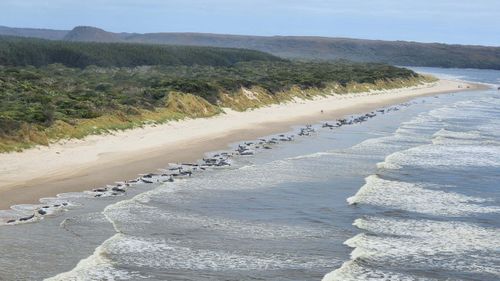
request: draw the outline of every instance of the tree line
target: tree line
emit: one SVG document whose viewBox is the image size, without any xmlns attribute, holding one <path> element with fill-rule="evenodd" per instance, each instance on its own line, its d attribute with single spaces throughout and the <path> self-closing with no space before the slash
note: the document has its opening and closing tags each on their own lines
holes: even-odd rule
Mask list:
<svg viewBox="0 0 500 281">
<path fill-rule="evenodd" d="M 201 65 L 228 66 L 241 61 L 280 61 L 281 59 L 272 55 L 258 51 L 242 49 L 207 47 L 183 46 L 152 45 L 125 43 L 106 43 L 53 41 L 40 39 L 0 36 L 0 65 L 9 66 L 45 66 L 51 64 L 59 63 L 69 67 L 83 68 L 92 65 L 104 67 L 132 67 L 146 65 Z"/>
</svg>

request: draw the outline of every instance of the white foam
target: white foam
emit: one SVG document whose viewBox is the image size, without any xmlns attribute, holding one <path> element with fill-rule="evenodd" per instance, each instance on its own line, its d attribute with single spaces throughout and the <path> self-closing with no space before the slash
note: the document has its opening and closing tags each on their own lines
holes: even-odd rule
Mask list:
<svg viewBox="0 0 500 281">
<path fill-rule="evenodd" d="M 62 273 L 50 278 L 45 279 L 45 281 L 77 281 L 100 280 L 107 280 L 111 281 L 124 280 L 128 280 L 142 278 L 136 274 L 114 268 L 111 260 L 107 256 L 108 253 L 104 250 L 106 245 L 119 238 L 118 234 L 105 241 L 101 246 L 97 247 L 93 254 L 87 258 L 80 261 L 75 268 L 68 272 Z"/>
<path fill-rule="evenodd" d="M 360 234 L 344 242 L 349 246 L 356 248 L 353 258 L 366 258 L 386 261 L 390 264 L 411 263 L 415 266 L 421 265 L 431 268 L 440 268 L 457 271 L 500 274 L 500 268 L 494 264 L 500 259 L 492 254 L 499 249 L 500 239 L 497 228 L 486 228 L 465 222 L 404 219 L 390 219 L 369 217 L 364 219 L 357 219 L 354 224 L 359 228 L 378 235 Z"/>
<path fill-rule="evenodd" d="M 391 169 L 398 169 L 404 166 L 409 166 L 427 168 L 448 167 L 465 167 L 469 166 L 482 167 L 500 167 L 500 146 L 458 145 L 449 144 L 445 145 L 424 145 L 408 149 L 404 151 L 396 152 L 386 157 L 385 161 L 377 164 L 378 168 Z"/>
<path fill-rule="evenodd" d="M 486 199 L 462 195 L 461 194 L 430 189 L 432 186 L 421 183 L 409 183 L 405 182 L 384 180 L 375 175 L 371 175 L 365 179 L 366 183 L 354 196 L 347 199 L 348 204 L 368 204 L 390 208 L 403 210 L 425 214 L 447 216 L 461 216 L 482 213 L 500 213 L 500 207 L 496 206 L 486 206 L 482 204 L 492 201 Z"/>
<path fill-rule="evenodd" d="M 435 109 L 429 112 L 429 116 L 433 117 L 439 120 L 446 120 L 469 119 L 486 119 L 490 117 L 494 118 L 500 111 L 498 105 L 500 105 L 500 101 L 498 99 L 487 97 L 480 100 L 475 100 L 461 101 L 454 103 L 456 104 L 446 106 L 441 108 Z"/>
<path fill-rule="evenodd" d="M 306 159 L 319 158 L 321 157 L 334 155 L 336 153 L 330 152 L 317 152 L 310 154 L 297 156 L 288 158 L 287 160 L 301 160 Z"/>
<path fill-rule="evenodd" d="M 433 141 L 432 139 L 433 144 L 452 144 L 456 145 L 458 144 L 469 145 L 478 144 L 482 141 L 483 137 L 479 131 L 453 131 L 445 129 L 441 129 L 433 135 Z"/>
<path fill-rule="evenodd" d="M 267 254 L 247 252 L 243 253 L 233 253 L 220 250 L 200 249 L 193 249 L 179 245 L 172 241 L 168 242 L 166 240 L 143 238 L 124 235 L 119 235 L 117 239 L 113 240 L 113 243 L 105 245 L 107 250 L 118 263 L 122 264 L 149 268 L 195 270 L 211 270 L 215 271 L 224 270 L 263 270 L 286 269 L 306 269 L 330 266 L 333 261 L 325 259 L 314 259 L 304 260 L 302 257 L 290 255 L 282 256 L 275 254 Z"/>
<path fill-rule="evenodd" d="M 392 152 L 400 150 L 410 145 L 415 145 L 420 144 L 425 140 L 421 138 L 423 137 L 418 138 L 414 136 L 409 137 L 407 134 L 396 133 L 393 135 L 377 138 L 368 139 L 352 147 L 351 150 L 353 153 L 374 156 L 378 155 L 382 156 Z"/>
<path fill-rule="evenodd" d="M 391 268 L 412 269 L 424 268 L 428 271 L 444 272 L 448 271 L 463 272 L 500 276 L 499 256 L 494 254 L 499 252 L 500 238 L 497 234 L 499 230 L 492 228 L 485 228 L 472 224 L 462 222 L 403 219 L 389 219 L 369 217 L 364 219 L 357 219 L 354 224 L 358 227 L 373 234 L 360 234 L 346 241 L 346 245 L 355 248 L 351 254 L 351 260 L 344 263 L 342 267 L 326 275 L 322 280 L 326 281 L 375 280 L 434 280 L 426 277 L 397 273 L 378 268 L 379 263 Z"/>
<path fill-rule="evenodd" d="M 325 275 L 322 279 L 322 281 L 390 281 L 437 281 L 439 280 L 426 277 L 424 278 L 416 276 L 411 276 L 384 270 L 369 268 L 360 265 L 355 261 L 351 260 L 344 263 L 340 268 L 333 271 Z"/>
</svg>

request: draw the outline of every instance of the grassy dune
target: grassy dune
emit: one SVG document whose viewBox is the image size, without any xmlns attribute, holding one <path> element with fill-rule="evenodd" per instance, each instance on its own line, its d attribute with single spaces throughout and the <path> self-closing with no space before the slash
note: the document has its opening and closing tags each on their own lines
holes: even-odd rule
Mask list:
<svg viewBox="0 0 500 281">
<path fill-rule="evenodd" d="M 306 100 L 321 96 L 324 97 L 334 94 L 352 94 L 373 91 L 388 90 L 392 89 L 416 86 L 437 81 L 436 78 L 429 76 L 417 76 L 408 78 L 399 78 L 388 80 L 378 80 L 373 83 L 363 83 L 351 82 L 344 86 L 337 83 L 330 83 L 321 88 L 315 87 L 306 89 L 302 89 L 300 86 L 296 85 L 285 91 L 281 91 L 276 93 L 272 93 L 267 90 L 260 87 L 254 87 L 250 89 L 244 88 L 230 94 L 226 93 L 221 96 L 221 106 L 230 108 L 234 110 L 241 111 L 258 108 L 264 106 L 286 102 L 291 102 L 298 98 Z"/>
</svg>

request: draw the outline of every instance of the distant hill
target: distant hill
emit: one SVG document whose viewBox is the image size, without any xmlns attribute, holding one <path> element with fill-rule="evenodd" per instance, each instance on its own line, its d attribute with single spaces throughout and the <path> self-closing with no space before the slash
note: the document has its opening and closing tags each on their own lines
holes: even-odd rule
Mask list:
<svg viewBox="0 0 500 281">
<path fill-rule="evenodd" d="M 62 39 L 68 41 L 92 42 L 122 42 L 120 35 L 115 33 L 108 32 L 98 28 L 87 26 L 78 26 L 66 34 Z"/>
<path fill-rule="evenodd" d="M 483 68 L 500 69 L 500 47 L 469 46 L 432 43 L 424 43 L 397 41 L 366 40 L 342 38 L 310 37 L 282 36 L 269 37 L 225 35 L 192 33 L 152 33 L 150 34 L 134 34 L 121 38 L 122 41 L 155 44 L 167 44 L 198 45 L 255 49 L 286 58 L 324 60 L 344 59 L 362 62 L 382 62 L 396 65 L 413 66 L 429 66 L 467 68 Z"/>
<path fill-rule="evenodd" d="M 41 39 L 6 36 L 0 36 L 0 65 L 9 66 L 43 66 L 58 63 L 71 67 L 77 67 L 81 68 L 92 65 L 107 67 L 131 67 L 149 65 L 182 66 L 202 65 L 211 66 L 230 66 L 239 62 L 256 61 L 282 61 L 283 59 L 261 51 L 243 49 L 191 46 L 176 46 L 123 43 L 70 42 L 66 41 L 53 41 Z"/>
<path fill-rule="evenodd" d="M 53 40 L 62 40 L 68 32 L 67 30 L 58 30 L 46 29 L 24 28 L 15 28 L 0 26 L 0 35 L 27 37 L 46 39 Z"/>
<path fill-rule="evenodd" d="M 364 40 L 358 39 L 318 37 L 282 36 L 267 37 L 263 36 L 252 36 L 230 35 L 195 33 L 148 33 L 144 34 L 130 33 L 112 33 L 93 27 L 77 27 L 71 31 L 66 32 L 63 38 L 70 41 L 117 42 L 156 44 L 242 48 L 251 49 L 270 53 L 285 58 L 322 60 L 343 59 L 364 62 L 382 62 L 396 65 L 413 66 L 424 66 L 470 68 L 481 68 L 500 69 L 500 47 L 495 47 L 456 45 L 433 43 L 423 43 L 399 41 Z M 19 29 L 17 36 L 32 37 L 31 33 Z M 39 32 L 35 34 L 40 37 L 44 32 Z M 55 39 L 47 37 L 42 37 L 48 39 Z"/>
</svg>

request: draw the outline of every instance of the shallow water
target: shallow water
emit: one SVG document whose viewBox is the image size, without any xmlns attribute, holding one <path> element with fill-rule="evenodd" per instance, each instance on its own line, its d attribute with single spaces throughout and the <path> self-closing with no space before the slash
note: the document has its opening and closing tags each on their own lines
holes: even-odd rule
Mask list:
<svg viewBox="0 0 500 281">
<path fill-rule="evenodd" d="M 495 89 L 422 98 L 363 123 L 332 129 L 318 127 L 314 135 L 275 145 L 272 150 L 260 150 L 253 156 L 234 158 L 232 167 L 197 173 L 191 178 L 170 183 L 134 185 L 123 196 L 94 198 L 91 193 L 66 194 L 56 199 L 45 199 L 42 205 L 67 202 L 69 206 L 58 209 L 38 222 L 0 227 L 0 280 L 183 280 L 498 280 L 500 276 L 500 189 L 500 95 Z M 423 69 L 478 82 L 495 83 L 500 77 L 500 71 Z M 29 214 L 34 206 L 17 206 L 17 212 Z"/>
</svg>

